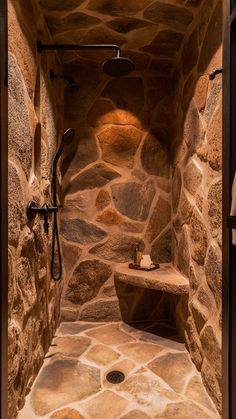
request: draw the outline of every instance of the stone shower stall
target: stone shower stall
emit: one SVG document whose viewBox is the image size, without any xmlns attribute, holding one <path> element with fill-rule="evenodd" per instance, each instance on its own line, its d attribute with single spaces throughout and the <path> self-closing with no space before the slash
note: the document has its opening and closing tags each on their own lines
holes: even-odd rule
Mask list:
<svg viewBox="0 0 236 419">
<path fill-rule="evenodd" d="M 10 274 L 9 299 L 10 322 L 9 333 L 9 359 L 10 417 L 14 418 L 33 382 L 60 321 L 117 322 L 149 322 L 176 331 L 185 343 L 194 363 L 201 374 L 205 386 L 219 412 L 221 408 L 221 221 L 222 182 L 221 165 L 222 78 L 220 74 L 210 81 L 209 72 L 222 66 L 222 2 L 217 0 L 157 1 L 118 1 L 116 7 L 103 0 L 57 2 L 52 0 L 18 2 L 11 0 L 9 4 L 9 117 L 10 152 L 9 157 L 9 270 Z M 46 236 L 40 218 L 34 223 L 26 220 L 25 205 L 32 198 L 41 204 L 50 199 L 51 162 L 64 129 L 75 128 L 75 140 L 65 149 L 60 166 L 60 199 L 63 206 L 60 212 L 60 229 L 63 260 L 63 281 L 57 284 L 51 281 L 49 270 L 51 243 L 51 233 Z M 117 43 L 135 65 L 135 71 L 127 77 L 111 78 L 101 72 L 100 63 L 111 56 L 106 52 L 54 52 L 37 54 L 34 41 L 39 39 L 46 43 Z M 170 285 L 163 288 L 151 286 L 147 273 L 140 276 L 140 286 L 124 268 L 132 259 L 137 245 L 156 262 L 168 269 Z M 49 79 L 49 69 L 71 76 L 80 86 L 78 91 L 63 91 L 63 82 Z M 37 25 L 32 26 L 32 15 Z M 180 290 L 181 280 L 186 285 Z"/>
</svg>

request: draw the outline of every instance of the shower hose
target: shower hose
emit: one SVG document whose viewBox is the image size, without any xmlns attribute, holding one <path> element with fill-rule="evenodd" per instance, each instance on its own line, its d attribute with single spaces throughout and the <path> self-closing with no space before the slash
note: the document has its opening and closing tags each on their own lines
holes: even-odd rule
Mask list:
<svg viewBox="0 0 236 419">
<path fill-rule="evenodd" d="M 54 281 L 58 281 L 61 279 L 62 275 L 62 261 L 60 243 L 59 232 L 58 227 L 58 206 L 55 205 L 57 208 L 54 212 L 53 217 L 53 221 L 52 240 L 51 261 L 51 266 L 50 268 L 51 272 L 51 276 Z M 55 258 L 57 252 L 58 264 L 58 271 L 59 272 L 55 273 Z"/>
</svg>

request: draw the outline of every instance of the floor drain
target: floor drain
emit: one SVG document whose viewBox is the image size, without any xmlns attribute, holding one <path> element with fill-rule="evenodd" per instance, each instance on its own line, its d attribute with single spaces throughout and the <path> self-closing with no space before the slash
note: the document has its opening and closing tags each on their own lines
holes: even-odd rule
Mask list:
<svg viewBox="0 0 236 419">
<path fill-rule="evenodd" d="M 125 377 L 125 376 L 122 372 L 118 371 L 110 371 L 106 376 L 107 381 L 113 384 L 118 384 L 124 381 Z"/>
</svg>

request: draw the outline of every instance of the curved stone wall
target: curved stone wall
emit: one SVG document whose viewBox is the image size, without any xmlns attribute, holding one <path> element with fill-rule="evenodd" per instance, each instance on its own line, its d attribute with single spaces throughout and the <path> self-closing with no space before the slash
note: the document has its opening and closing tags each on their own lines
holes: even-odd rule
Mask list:
<svg viewBox="0 0 236 419">
<path fill-rule="evenodd" d="M 173 262 L 180 271 L 190 279 L 189 314 L 185 332 L 187 345 L 194 362 L 202 374 L 204 384 L 219 410 L 221 409 L 221 292 L 222 288 L 221 265 L 221 251 L 222 233 L 221 218 L 222 196 L 221 150 L 222 146 L 222 76 L 218 75 L 213 82 L 209 80 L 209 74 L 212 70 L 222 67 L 222 1 L 210 1 L 204 3 L 198 24 L 183 47 L 182 55 L 174 75 L 176 81 L 174 106 L 175 138 L 172 150 L 173 169 L 172 184 L 172 215 L 173 223 L 172 236 Z"/>
<path fill-rule="evenodd" d="M 55 152 L 58 139 L 58 133 L 62 128 L 62 120 L 57 119 L 63 112 L 61 105 L 62 93 L 61 89 L 57 89 L 57 94 L 52 90 L 48 72 L 51 66 L 59 71 L 60 67 L 55 55 L 42 59 L 42 63 L 37 55 L 35 42 L 38 31 L 43 33 L 46 40 L 48 31 L 36 2 L 32 1 L 9 1 L 9 132 L 9 292 L 9 415 L 10 419 L 16 418 L 17 410 L 23 407 L 25 396 L 29 391 L 41 365 L 57 326 L 59 318 L 61 286 L 51 282 L 49 266 L 51 235 L 47 236 L 43 230 L 43 222 L 37 218 L 31 222 L 27 220 L 25 211 L 27 202 L 32 199 L 42 205 L 45 201 L 49 202 L 50 198 L 49 193 L 52 157 Z"/>
</svg>

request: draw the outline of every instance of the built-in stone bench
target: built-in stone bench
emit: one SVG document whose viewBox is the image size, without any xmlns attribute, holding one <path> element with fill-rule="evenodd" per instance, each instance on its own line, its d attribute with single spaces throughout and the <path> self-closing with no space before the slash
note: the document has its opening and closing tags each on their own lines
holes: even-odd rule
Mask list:
<svg viewBox="0 0 236 419">
<path fill-rule="evenodd" d="M 169 263 L 165 263 L 161 264 L 159 269 L 151 271 L 136 270 L 128 268 L 127 263 L 117 264 L 115 270 L 115 279 L 125 283 L 144 288 L 156 290 L 163 291 L 177 295 L 185 295 L 189 293 L 189 281 Z"/>
</svg>

